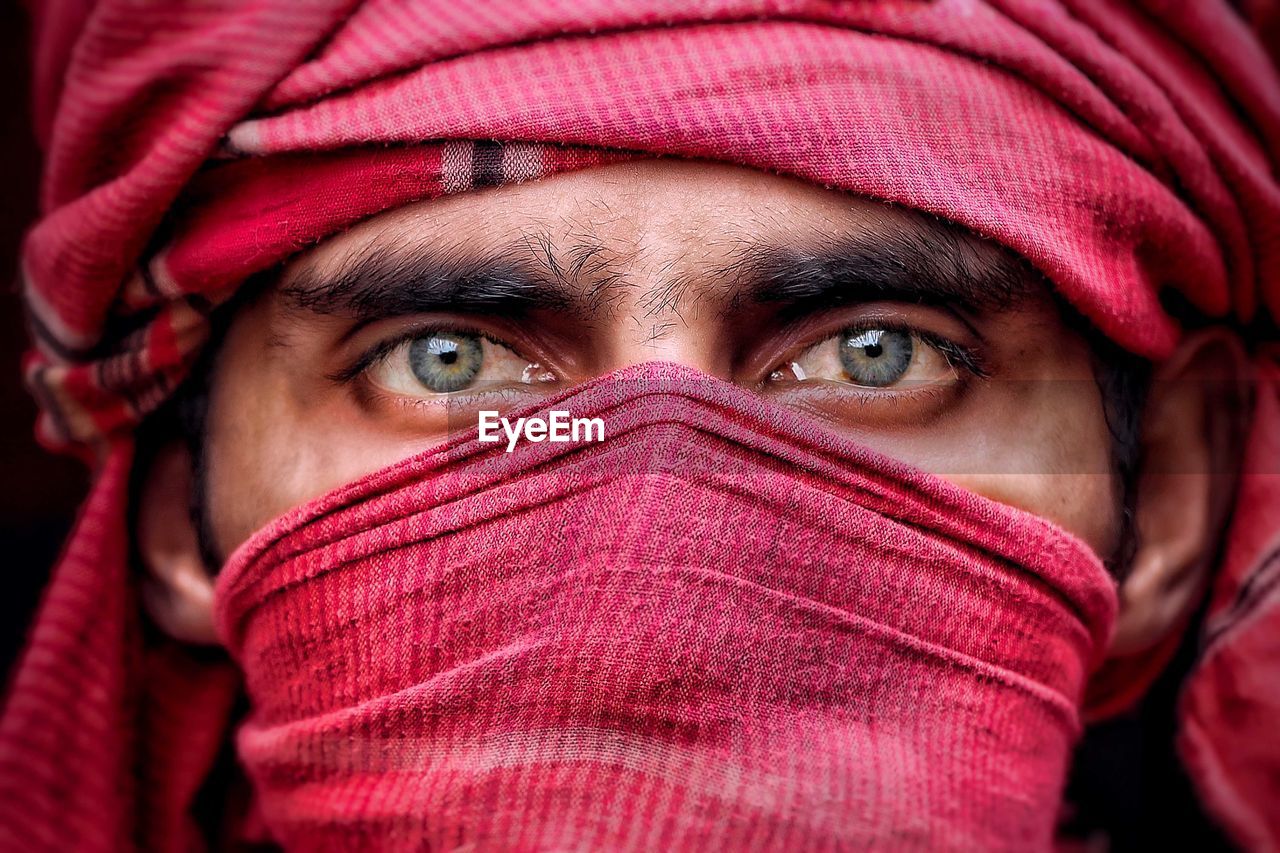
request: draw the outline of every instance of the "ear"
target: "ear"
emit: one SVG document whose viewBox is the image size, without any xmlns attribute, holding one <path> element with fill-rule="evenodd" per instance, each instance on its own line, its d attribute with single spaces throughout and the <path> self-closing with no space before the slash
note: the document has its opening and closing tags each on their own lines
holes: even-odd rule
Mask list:
<svg viewBox="0 0 1280 853">
<path fill-rule="evenodd" d="M 190 508 L 193 473 L 191 454 L 181 442 L 173 442 L 155 455 L 145 476 L 139 495 L 135 525 L 136 545 L 144 567 L 142 590 L 144 606 L 155 623 L 166 633 L 178 640 L 195 644 L 214 644 L 218 642 L 213 622 L 213 579 L 203 560 L 196 527 Z"/>
<path fill-rule="evenodd" d="M 1248 360 L 1236 337 L 1217 329 L 1189 334 L 1172 357 L 1159 366 L 1153 378 L 1142 422 L 1141 458 L 1133 506 L 1136 547 L 1119 590 L 1120 610 L 1107 661 L 1092 686 L 1110 685 L 1110 692 L 1124 693 L 1124 706 L 1138 698 L 1166 665 L 1205 593 L 1232 504 L 1238 458 L 1246 428 Z M 1117 705 L 1118 694 L 1107 698 L 1094 695 L 1101 705 Z"/>
</svg>

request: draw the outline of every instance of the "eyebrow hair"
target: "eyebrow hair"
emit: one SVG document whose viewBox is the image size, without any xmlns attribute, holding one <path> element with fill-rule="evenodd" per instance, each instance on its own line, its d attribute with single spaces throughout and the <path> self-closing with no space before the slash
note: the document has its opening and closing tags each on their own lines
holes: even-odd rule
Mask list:
<svg viewBox="0 0 1280 853">
<path fill-rule="evenodd" d="M 697 277 L 714 283 L 714 290 L 726 295 L 725 312 L 740 307 L 745 298 L 758 303 L 782 303 L 795 312 L 875 299 L 951 305 L 972 310 L 1005 310 L 1035 290 L 1038 278 L 1028 263 L 1016 254 L 957 225 L 901 210 L 891 225 L 855 235 L 786 245 L 741 241 L 733 262 L 700 274 L 687 274 L 655 283 L 636 303 L 647 316 L 673 310 Z M 535 309 L 547 309 L 585 320 L 601 315 L 635 284 L 625 276 L 625 264 L 598 238 L 584 231 L 559 253 L 550 235 L 533 233 L 500 250 L 473 254 L 462 248 L 405 245 L 386 240 L 349 253 L 330 274 L 306 267 L 279 290 L 292 308 L 320 314 L 343 314 L 364 320 L 442 311 L 517 316 Z"/>
<path fill-rule="evenodd" d="M 307 267 L 279 290 L 289 307 L 320 314 L 348 314 L 361 319 L 396 316 L 445 310 L 504 313 L 515 313 L 535 308 L 566 310 L 572 307 L 566 288 L 554 286 L 555 274 L 545 275 L 514 259 L 516 252 L 506 251 L 477 255 L 454 250 L 423 250 L 383 243 L 348 254 L 331 274 Z"/>
<path fill-rule="evenodd" d="M 760 303 L 788 303 L 801 308 L 817 303 L 833 306 L 853 301 L 880 299 L 931 304 L 943 303 L 976 311 L 997 311 L 1010 308 L 1038 290 L 1039 276 L 1024 258 L 955 224 L 921 217 L 909 219 L 887 233 L 861 234 L 851 238 L 828 240 L 818 247 L 772 246 L 751 246 L 731 271 L 747 295 Z"/>
</svg>

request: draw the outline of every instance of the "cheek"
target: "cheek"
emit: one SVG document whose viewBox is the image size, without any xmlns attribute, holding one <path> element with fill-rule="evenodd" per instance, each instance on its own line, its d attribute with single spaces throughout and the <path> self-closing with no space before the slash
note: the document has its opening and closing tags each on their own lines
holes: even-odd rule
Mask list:
<svg viewBox="0 0 1280 853">
<path fill-rule="evenodd" d="M 979 440 L 974 442 L 974 464 L 951 479 L 959 485 L 984 496 L 1046 518 L 1088 543 L 1105 560 L 1118 547 L 1122 524 L 1121 484 L 1112 464 L 1112 440 L 1097 387 L 1092 380 L 1062 382 L 1019 383 L 1015 392 L 989 405 Z"/>
<path fill-rule="evenodd" d="M 237 318 L 220 351 L 210 399 L 205 442 L 205 512 L 220 553 L 226 557 L 255 532 L 289 510 L 431 446 L 432 441 L 408 440 L 402 435 L 372 429 L 346 397 L 337 393 L 315 393 L 315 388 L 289 375 L 287 351 L 266 347 L 262 322 L 250 313 Z"/>
<path fill-rule="evenodd" d="M 1084 541 L 1104 560 L 1114 553 L 1119 544 L 1120 524 L 1120 499 L 1114 476 L 1099 474 L 1058 474 L 1054 475 L 1018 474 L 991 474 L 957 479 L 957 484 L 996 501 L 1025 510 L 1055 523 Z"/>
<path fill-rule="evenodd" d="M 211 427 L 208 445 L 209 462 L 206 474 L 206 497 L 209 517 L 221 554 L 227 556 L 261 527 L 292 509 L 429 447 L 431 442 L 412 443 L 364 431 L 359 423 L 349 423 L 340 412 L 327 412 L 320 408 L 303 411 L 284 405 L 275 405 L 249 387 L 234 395 L 244 398 L 244 406 L 227 405 L 226 411 L 239 411 L 238 416 L 222 419 L 217 429 Z"/>
<path fill-rule="evenodd" d="M 935 474 L 971 492 L 1050 520 L 1089 544 L 1100 557 L 1109 557 L 1118 546 L 1122 519 L 1120 482 L 1113 469 L 1111 436 L 1105 420 L 1100 394 L 1093 378 L 1051 378 L 991 379 L 978 384 L 960 405 L 933 424 L 919 428 L 860 430 L 851 435 L 874 449 Z"/>
<path fill-rule="evenodd" d="M 1119 484 L 1111 469 L 1110 438 L 1096 393 L 1068 402 L 1059 392 L 976 402 L 939 429 L 916 435 L 873 432 L 857 436 L 869 446 L 932 472 L 978 494 L 1047 518 L 1079 537 L 1105 557 L 1116 549 L 1120 528 Z M 206 501 L 219 548 L 225 556 L 262 526 L 294 507 L 429 447 L 432 441 L 407 441 L 402 434 L 385 435 L 351 414 L 350 406 L 299 403 L 284 385 L 267 371 L 230 371 L 211 404 L 207 450 Z"/>
</svg>

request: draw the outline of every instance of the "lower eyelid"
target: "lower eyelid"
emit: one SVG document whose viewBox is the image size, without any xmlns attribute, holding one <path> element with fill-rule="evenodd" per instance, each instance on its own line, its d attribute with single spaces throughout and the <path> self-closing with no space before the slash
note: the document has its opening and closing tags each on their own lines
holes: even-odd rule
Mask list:
<svg viewBox="0 0 1280 853">
<path fill-rule="evenodd" d="M 498 388 L 419 396 L 396 393 L 374 386 L 361 391 L 361 403 L 371 406 L 389 406 L 407 410 L 426 411 L 434 410 L 447 416 L 452 411 L 466 412 L 482 406 L 511 406 L 522 402 L 522 398 L 531 393 L 517 387 L 505 386 Z"/>
<path fill-rule="evenodd" d="M 792 386 L 780 391 L 772 398 L 775 403 L 838 426 L 896 426 L 926 423 L 952 409 L 964 395 L 966 382 L 949 385 L 933 385 L 905 391 L 891 388 L 870 388 L 846 384 L 841 387 L 832 387 L 837 383 L 822 383 L 817 387 Z"/>
</svg>

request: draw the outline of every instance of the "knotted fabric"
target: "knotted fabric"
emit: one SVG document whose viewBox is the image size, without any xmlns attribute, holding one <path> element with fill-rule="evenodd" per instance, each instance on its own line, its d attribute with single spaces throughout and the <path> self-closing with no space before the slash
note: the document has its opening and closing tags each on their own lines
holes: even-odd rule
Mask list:
<svg viewBox="0 0 1280 853">
<path fill-rule="evenodd" d="M 263 821 L 286 847 L 304 850 L 538 849 L 547 850 L 861 849 L 873 845 L 927 849 L 1045 849 L 1051 843 L 1086 677 L 1105 648 L 1116 609 L 1115 582 L 1089 548 L 1062 529 L 815 430 L 804 418 L 693 369 L 657 363 L 620 370 L 511 418 L 560 412 L 604 421 L 604 442 L 480 443 L 473 424 L 455 439 L 291 512 L 233 553 L 218 583 L 219 632 L 244 672 L 252 712 L 238 733 L 239 753 L 256 785 Z"/>
<path fill-rule="evenodd" d="M 1253 346 L 1257 371 L 1255 415 L 1234 519 L 1208 607 L 1205 653 L 1184 691 L 1181 751 L 1208 809 L 1244 845 L 1280 845 L 1280 743 L 1271 734 L 1280 709 L 1275 644 L 1280 632 L 1280 476 L 1280 383 L 1273 329 L 1280 298 L 1280 82 L 1250 23 L 1274 35 L 1277 17 L 1273 2 L 1199 2 L 1071 0 L 591 0 L 462 4 L 432 0 L 268 0 L 149 4 L 144 21 L 133 2 L 41 3 L 37 14 L 36 120 L 47 155 L 39 220 L 24 243 L 22 281 L 37 346 L 24 367 L 44 412 L 37 433 L 47 444 L 97 460 L 95 488 L 51 584 L 0 724 L 0 837 L 51 848 L 190 847 L 198 841 L 188 810 L 216 749 L 235 690 L 230 670 L 145 639 L 128 559 L 127 494 L 134 426 L 170 394 L 207 338 L 210 313 L 245 281 L 358 221 L 399 204 L 628 157 L 681 156 L 735 162 L 928 212 L 964 225 L 1024 255 L 1070 305 L 1121 346 L 1158 360 L 1176 346 L 1184 321 L 1233 324 Z"/>
</svg>

